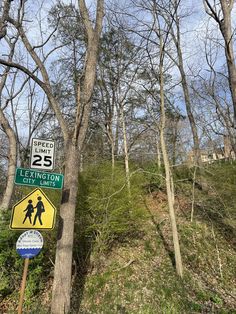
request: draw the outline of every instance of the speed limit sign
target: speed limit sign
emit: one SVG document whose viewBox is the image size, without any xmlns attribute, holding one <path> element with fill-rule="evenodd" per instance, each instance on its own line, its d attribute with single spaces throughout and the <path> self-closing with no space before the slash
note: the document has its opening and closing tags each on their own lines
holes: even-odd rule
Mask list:
<svg viewBox="0 0 236 314">
<path fill-rule="evenodd" d="M 31 149 L 30 169 L 31 168 L 33 168 L 45 170 L 53 170 L 54 166 L 54 155 L 55 145 L 54 141 L 48 140 L 32 138 Z"/>
</svg>

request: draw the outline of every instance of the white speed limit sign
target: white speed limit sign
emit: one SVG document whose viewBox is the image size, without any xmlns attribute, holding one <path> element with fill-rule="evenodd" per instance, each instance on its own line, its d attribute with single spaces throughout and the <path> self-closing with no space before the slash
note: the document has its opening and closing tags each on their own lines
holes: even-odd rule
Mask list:
<svg viewBox="0 0 236 314">
<path fill-rule="evenodd" d="M 54 166 L 54 155 L 55 145 L 54 141 L 48 140 L 32 138 L 31 149 L 30 169 L 31 168 L 33 168 L 45 170 L 53 170 Z"/>
</svg>

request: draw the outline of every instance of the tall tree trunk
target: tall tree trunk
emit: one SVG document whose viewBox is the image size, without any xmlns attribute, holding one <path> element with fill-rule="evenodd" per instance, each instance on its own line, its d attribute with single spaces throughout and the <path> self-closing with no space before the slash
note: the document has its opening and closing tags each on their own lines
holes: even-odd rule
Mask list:
<svg viewBox="0 0 236 314">
<path fill-rule="evenodd" d="M 124 109 L 121 105 L 120 112 L 120 116 L 122 128 L 123 134 L 123 145 L 125 157 L 125 170 L 126 176 L 127 188 L 129 197 L 131 197 L 131 189 L 130 178 L 129 161 L 128 147 L 127 140 L 127 136 L 125 120 L 124 113 Z"/>
<path fill-rule="evenodd" d="M 0 123 L 2 127 L 8 138 L 9 144 L 9 149 L 8 147 L 9 152 L 8 157 L 8 163 L 7 180 L 6 187 L 3 196 L 2 201 L 0 205 L 0 209 L 5 210 L 9 208 L 11 199 L 13 193 L 14 185 L 14 179 L 16 167 L 17 157 L 17 143 L 15 133 L 14 131 L 9 124 L 4 114 L 0 108 Z"/>
<path fill-rule="evenodd" d="M 184 94 L 184 95 L 186 110 L 192 132 L 194 149 L 194 164 L 200 166 L 202 166 L 202 162 L 200 152 L 200 143 L 196 124 L 194 116 L 192 112 L 191 100 L 190 99 L 189 90 L 186 78 L 186 76 L 184 68 L 182 52 L 181 47 L 180 35 L 179 20 L 177 16 L 176 20 L 177 34 L 177 38 L 175 38 L 175 42 L 177 50 L 178 60 L 178 66 L 181 77 L 181 82 Z"/>
<path fill-rule="evenodd" d="M 70 309 L 71 279 L 74 231 L 75 213 L 78 184 L 79 162 L 88 127 L 91 109 L 91 100 L 95 81 L 97 60 L 98 56 L 99 42 L 102 29 L 102 22 L 104 13 L 103 8 L 104 0 L 97 0 L 97 12 L 95 28 L 94 29 L 89 16 L 85 1 L 79 0 L 80 11 L 87 34 L 88 39 L 87 43 L 86 60 L 84 70 L 84 79 L 78 84 L 77 91 L 77 110 L 74 130 L 71 140 L 69 137 L 69 133 L 67 133 L 68 141 L 65 137 L 65 154 L 66 158 L 65 167 L 65 180 L 60 211 L 60 222 L 57 245 L 54 277 L 51 312 L 53 314 L 65 314 L 69 313 Z"/>
<path fill-rule="evenodd" d="M 234 56 L 233 41 L 233 35 L 231 21 L 231 14 L 234 2 L 233 0 L 225 1 L 227 0 L 220 0 L 222 10 L 223 14 L 223 19 L 220 21 L 219 26 L 225 42 L 225 54 L 227 63 L 228 71 L 228 78 L 234 110 L 234 126 L 236 129 L 236 69 Z"/>
<path fill-rule="evenodd" d="M 118 156 L 119 148 L 119 131 L 120 123 L 119 125 L 120 117 L 120 110 L 121 109 L 117 108 L 116 113 L 116 123 L 115 127 L 114 144 L 114 152 L 115 156 Z"/>
<path fill-rule="evenodd" d="M 69 141 L 65 148 L 65 178 L 61 204 L 58 231 L 58 236 L 56 250 L 56 254 L 54 274 L 53 290 L 52 292 L 53 296 L 51 312 L 55 314 L 60 314 L 69 313 L 70 307 L 71 282 L 73 245 L 75 212 L 77 196 L 78 184 L 79 160 L 79 155 L 78 146 Z"/>
<path fill-rule="evenodd" d="M 160 134 L 161 148 L 163 157 L 163 161 L 165 170 L 165 177 L 167 193 L 169 212 L 171 224 L 173 240 L 175 257 L 176 269 L 177 273 L 181 278 L 183 275 L 183 270 L 181 254 L 180 249 L 176 219 L 174 207 L 174 188 L 172 175 L 167 152 L 164 134 L 166 117 L 165 116 L 165 109 L 164 88 L 163 65 L 163 55 L 164 51 L 162 37 L 160 34 L 160 57 L 159 72 L 160 94 L 161 119 Z"/>
</svg>

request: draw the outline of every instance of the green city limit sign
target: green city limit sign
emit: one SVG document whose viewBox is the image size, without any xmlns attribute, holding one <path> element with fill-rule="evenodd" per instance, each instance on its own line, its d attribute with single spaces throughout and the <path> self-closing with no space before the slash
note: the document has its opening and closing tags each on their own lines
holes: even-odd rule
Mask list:
<svg viewBox="0 0 236 314">
<path fill-rule="evenodd" d="M 58 189 L 62 189 L 63 185 L 63 177 L 65 177 L 61 174 L 45 172 L 30 169 L 18 168 L 16 169 L 15 178 L 15 183 L 21 185 L 35 186 L 40 187 Z"/>
</svg>

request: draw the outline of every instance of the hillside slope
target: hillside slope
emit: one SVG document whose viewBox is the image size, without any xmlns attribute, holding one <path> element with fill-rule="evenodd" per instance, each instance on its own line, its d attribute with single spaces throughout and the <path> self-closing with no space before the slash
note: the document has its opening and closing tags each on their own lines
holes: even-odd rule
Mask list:
<svg viewBox="0 0 236 314">
<path fill-rule="evenodd" d="M 82 301 L 79 313 L 169 313 L 236 313 L 236 294 L 235 251 L 233 247 L 214 225 L 203 221 L 198 218 L 191 223 L 189 212 L 190 205 L 185 198 L 179 198 L 178 220 L 182 255 L 184 267 L 184 277 L 181 281 L 175 274 L 172 242 L 165 193 L 157 192 L 147 197 L 146 202 L 147 216 L 138 237 L 132 238 L 122 245 L 118 245 L 100 262 L 94 261 L 101 266 L 93 270 L 87 277 Z"/>
<path fill-rule="evenodd" d="M 172 240 L 164 181 L 155 169 L 140 169 L 132 171 L 132 202 L 125 188 L 125 176 L 123 166 L 117 167 L 116 172 L 111 177 L 110 164 L 96 166 L 86 171 L 80 179 L 79 194 L 75 232 L 72 298 L 72 314 L 113 314 L 200 313 L 236 313 L 236 256 L 235 252 L 236 218 L 236 168 L 234 164 L 216 164 L 205 168 L 204 180 L 208 189 L 202 189 L 198 179 L 193 183 L 194 169 L 181 168 L 175 169 L 174 178 L 175 182 L 176 208 L 177 219 L 184 270 L 184 279 L 177 278 L 175 270 Z M 53 262 L 55 251 L 56 232 L 48 233 L 44 232 L 45 246 L 41 253 L 31 261 L 24 304 L 24 313 L 50 314 L 50 303 L 53 274 Z M 6 217 L 1 227 L 0 259 L 1 267 L 0 296 L 0 312 L 9 314 L 16 312 L 23 263 L 15 251 L 15 244 L 18 234 L 8 230 Z"/>
</svg>

